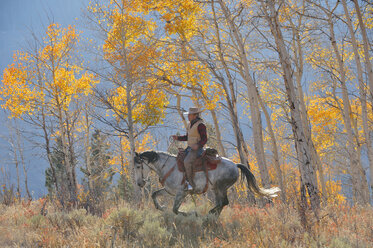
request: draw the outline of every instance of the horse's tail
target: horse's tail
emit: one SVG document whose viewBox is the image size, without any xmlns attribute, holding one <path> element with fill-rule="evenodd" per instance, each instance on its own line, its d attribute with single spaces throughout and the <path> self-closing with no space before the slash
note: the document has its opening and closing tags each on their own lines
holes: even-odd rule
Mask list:
<svg viewBox="0 0 373 248">
<path fill-rule="evenodd" d="M 250 171 L 248 168 L 241 164 L 237 164 L 237 166 L 241 171 L 242 174 L 245 175 L 245 176 L 247 180 L 249 190 L 255 195 L 260 196 L 271 197 L 271 198 L 279 196 L 276 194 L 281 191 L 278 187 L 273 187 L 269 189 L 260 188 L 257 184 L 256 181 L 255 177 Z"/>
</svg>

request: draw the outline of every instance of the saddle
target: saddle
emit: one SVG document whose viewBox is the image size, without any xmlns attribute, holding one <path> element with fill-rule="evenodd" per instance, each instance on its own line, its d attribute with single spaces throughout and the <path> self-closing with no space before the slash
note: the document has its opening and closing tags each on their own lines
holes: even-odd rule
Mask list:
<svg viewBox="0 0 373 248">
<path fill-rule="evenodd" d="M 192 166 L 192 178 L 194 178 L 195 173 L 201 171 L 205 172 L 206 178 L 206 183 L 204 188 L 202 192 L 199 193 L 204 193 L 207 191 L 208 187 L 209 180 L 208 171 L 216 169 L 218 164 L 221 162 L 221 158 L 218 154 L 217 150 L 212 148 L 206 148 L 203 152 L 201 156 L 196 159 Z M 184 160 L 186 156 L 185 150 L 180 150 L 177 156 L 177 161 L 178 169 L 179 171 L 184 173 L 183 179 L 181 183 L 182 184 L 186 183 L 185 182 L 186 176 L 185 171 Z"/>
<path fill-rule="evenodd" d="M 218 154 L 217 150 L 212 148 L 206 148 L 202 154 L 199 158 L 197 158 L 192 167 L 193 179 L 196 172 L 204 171 L 206 176 L 206 183 L 204 188 L 202 192 L 199 193 L 204 193 L 207 191 L 209 182 L 208 171 L 216 169 L 218 164 L 220 163 L 222 159 Z M 176 159 L 177 161 L 177 166 L 178 170 L 184 174 L 181 184 L 185 184 L 186 177 L 185 172 L 184 160 L 186 156 L 185 150 L 183 149 L 179 149 L 179 152 Z M 160 178 L 160 182 L 163 186 L 166 180 L 174 170 L 176 166 L 174 166 L 167 172 L 163 178 Z"/>
<path fill-rule="evenodd" d="M 218 154 L 217 150 L 212 148 L 206 148 L 200 157 L 197 158 L 192 167 L 193 174 L 194 173 L 202 171 L 208 172 L 206 171 L 214 170 L 217 168 L 217 164 L 221 162 L 221 158 Z M 178 170 L 181 172 L 185 173 L 184 158 L 185 160 L 186 155 L 185 150 L 179 150 L 179 152 L 177 156 L 177 160 Z"/>
</svg>

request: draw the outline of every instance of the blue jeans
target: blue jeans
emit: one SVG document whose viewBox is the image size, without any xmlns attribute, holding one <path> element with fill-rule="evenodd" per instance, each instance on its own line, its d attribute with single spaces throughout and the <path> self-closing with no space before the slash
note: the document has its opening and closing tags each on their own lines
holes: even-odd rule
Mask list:
<svg viewBox="0 0 373 248">
<path fill-rule="evenodd" d="M 201 156 L 203 151 L 202 147 L 197 150 L 192 150 L 191 147 L 188 146 L 186 150 L 185 151 L 186 155 L 184 161 L 184 165 L 186 174 L 186 178 L 187 180 L 194 189 L 195 187 L 195 185 L 193 179 L 193 164 L 197 158 Z"/>
<path fill-rule="evenodd" d="M 198 156 L 200 157 L 201 156 L 203 152 L 203 148 L 201 146 L 197 151 Z M 191 148 L 189 145 L 185 150 L 185 155 L 186 157 L 191 150 Z"/>
</svg>

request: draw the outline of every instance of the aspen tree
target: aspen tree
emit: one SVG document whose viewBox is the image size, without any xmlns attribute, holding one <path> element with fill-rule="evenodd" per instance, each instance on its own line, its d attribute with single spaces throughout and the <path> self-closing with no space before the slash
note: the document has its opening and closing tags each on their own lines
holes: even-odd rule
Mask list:
<svg viewBox="0 0 373 248">
<path fill-rule="evenodd" d="M 82 68 L 74 62 L 75 51 L 79 36 L 74 27 L 61 28 L 59 24 L 50 24 L 42 41 L 34 40 L 38 46 L 32 52 L 19 52 L 14 55 L 14 62 L 4 70 L 3 79 L 3 85 L 0 90 L 0 94 L 5 102 L 2 107 L 10 111 L 11 117 L 25 119 L 36 128 L 42 132 L 45 140 L 45 146 L 59 197 L 62 204 L 68 201 L 70 205 L 64 205 L 68 208 L 77 203 L 77 197 L 76 164 L 74 147 L 75 143 L 76 120 L 80 118 L 80 108 L 77 99 L 81 95 L 91 94 L 92 86 L 97 83 L 92 74 L 82 72 Z M 67 180 L 59 183 L 56 175 L 53 171 L 53 164 L 50 158 L 51 152 L 51 135 L 61 138 L 64 159 L 63 161 L 67 176 Z M 61 192 L 61 184 L 66 184 L 67 192 Z"/>
<path fill-rule="evenodd" d="M 367 99 L 366 90 L 367 86 L 364 82 L 363 75 L 363 69 L 360 58 L 359 51 L 358 41 L 356 39 L 354 30 L 352 22 L 347 5 L 346 0 L 342 0 L 346 21 L 350 34 L 353 50 L 357 71 L 357 76 L 359 84 L 359 90 L 361 106 L 361 112 L 364 136 L 367 149 L 368 158 L 370 166 L 370 178 L 373 179 L 373 153 L 372 140 L 370 137 L 370 131 L 368 125 L 368 120 Z M 369 71 L 369 65 L 370 62 L 368 58 L 369 63 L 365 65 Z M 371 187 L 373 190 L 373 183 L 371 179 Z M 368 73 L 368 81 L 369 79 L 369 72 Z M 358 5 L 354 6 L 358 8 Z M 371 84 L 370 88 L 373 86 Z"/>
<path fill-rule="evenodd" d="M 261 1 L 265 17 L 269 25 L 276 44 L 278 54 L 283 72 L 284 81 L 287 95 L 288 104 L 290 108 L 292 130 L 295 140 L 295 145 L 299 162 L 299 167 L 301 175 L 301 181 L 304 186 L 303 186 L 306 190 L 301 190 L 301 197 L 304 205 L 306 200 L 305 192 L 307 189 L 312 209 L 317 217 L 320 206 L 320 200 L 319 191 L 316 178 L 316 173 L 311 163 L 312 154 L 311 153 L 311 148 L 309 143 L 310 137 L 306 137 L 301 116 L 300 105 L 295 89 L 291 63 L 289 52 L 286 48 L 281 28 L 279 22 L 278 11 L 275 10 L 275 1 Z"/>
</svg>

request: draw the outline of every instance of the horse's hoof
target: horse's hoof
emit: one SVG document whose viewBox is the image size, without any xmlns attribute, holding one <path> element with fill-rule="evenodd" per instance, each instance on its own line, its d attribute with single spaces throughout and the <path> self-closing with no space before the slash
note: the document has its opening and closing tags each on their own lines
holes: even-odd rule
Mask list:
<svg viewBox="0 0 373 248">
<path fill-rule="evenodd" d="M 163 211 L 167 208 L 165 206 L 159 205 L 155 208 L 161 211 Z"/>
</svg>

